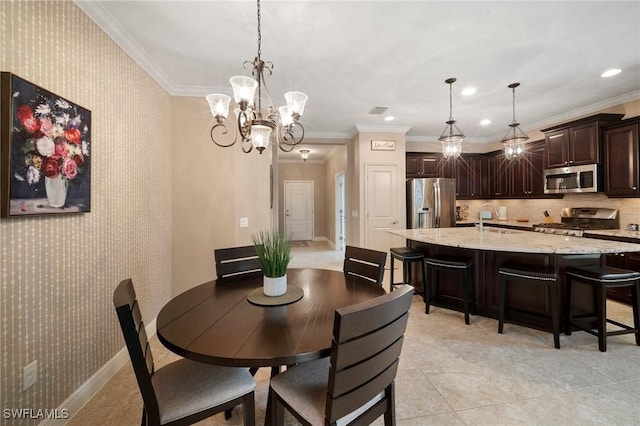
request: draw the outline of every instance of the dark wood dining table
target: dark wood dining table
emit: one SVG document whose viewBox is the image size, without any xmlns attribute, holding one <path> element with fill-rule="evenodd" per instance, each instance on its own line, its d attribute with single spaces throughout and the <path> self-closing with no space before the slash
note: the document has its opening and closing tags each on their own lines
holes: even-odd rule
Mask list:
<svg viewBox="0 0 640 426">
<path fill-rule="evenodd" d="M 386 292 L 381 286 L 346 276 L 340 271 L 307 268 L 303 269 L 288 269 L 287 274 L 288 285 L 300 287 L 305 293 L 300 300 L 286 305 L 276 306 L 257 306 L 247 301 L 247 294 L 262 285 L 262 275 L 255 275 L 240 279 L 211 281 L 192 288 L 170 300 L 161 310 L 157 318 L 157 334 L 160 341 L 170 350 L 186 358 L 217 365 L 244 367 L 276 367 L 295 364 L 321 358 L 329 355 L 332 341 L 334 313 L 336 309 L 374 298 Z"/>
</svg>

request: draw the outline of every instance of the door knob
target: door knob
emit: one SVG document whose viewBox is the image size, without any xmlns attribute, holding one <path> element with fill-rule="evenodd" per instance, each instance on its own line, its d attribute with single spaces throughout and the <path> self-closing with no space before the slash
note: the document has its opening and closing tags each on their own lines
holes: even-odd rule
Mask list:
<svg viewBox="0 0 640 426">
<path fill-rule="evenodd" d="M 398 224 L 398 220 L 395 220 L 391 223 L 395 225 L 396 224 Z"/>
</svg>

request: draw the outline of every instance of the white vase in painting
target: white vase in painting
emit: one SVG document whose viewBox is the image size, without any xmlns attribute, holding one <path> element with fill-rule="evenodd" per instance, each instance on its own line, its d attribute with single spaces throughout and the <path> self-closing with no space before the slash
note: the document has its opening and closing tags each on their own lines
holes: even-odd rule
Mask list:
<svg viewBox="0 0 640 426">
<path fill-rule="evenodd" d="M 266 296 L 274 297 L 281 296 L 285 294 L 287 290 L 287 278 L 285 274 L 284 276 L 280 277 L 273 278 L 264 276 L 263 287 L 263 291 Z"/>
<path fill-rule="evenodd" d="M 65 205 L 68 187 L 68 180 L 60 176 L 62 175 L 58 175 L 52 178 L 50 178 L 45 176 L 45 188 L 49 205 L 52 207 L 62 207 Z"/>
</svg>

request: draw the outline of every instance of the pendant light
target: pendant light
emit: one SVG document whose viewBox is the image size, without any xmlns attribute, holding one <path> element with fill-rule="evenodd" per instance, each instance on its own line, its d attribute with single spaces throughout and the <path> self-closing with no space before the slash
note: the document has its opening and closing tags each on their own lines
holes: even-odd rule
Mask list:
<svg viewBox="0 0 640 426">
<path fill-rule="evenodd" d="M 444 81 L 450 86 L 450 97 L 449 95 L 450 112 L 449 119 L 446 123 L 447 125 L 438 140 L 442 142 L 442 153 L 445 158 L 456 158 L 460 156 L 461 152 L 461 145 L 462 141 L 465 137 L 461 130 L 456 125 L 452 115 L 452 85 L 456 80 L 456 78 L 450 78 Z"/>
<path fill-rule="evenodd" d="M 525 141 L 530 138 L 519 128 L 520 123 L 516 122 L 515 111 L 515 88 L 521 84 L 519 83 L 513 83 L 508 86 L 508 88 L 512 89 L 513 103 L 513 116 L 512 123 L 508 125 L 510 128 L 505 136 L 501 141 L 504 145 L 505 153 L 505 157 L 509 160 L 516 160 L 522 158 L 525 153 Z"/>
</svg>

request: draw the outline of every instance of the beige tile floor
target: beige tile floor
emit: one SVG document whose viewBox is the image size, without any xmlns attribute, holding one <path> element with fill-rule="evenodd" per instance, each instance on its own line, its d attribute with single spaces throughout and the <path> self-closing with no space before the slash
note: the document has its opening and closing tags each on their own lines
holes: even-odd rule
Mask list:
<svg viewBox="0 0 640 426">
<path fill-rule="evenodd" d="M 396 402 L 398 425 L 640 425 L 640 347 L 636 346 L 632 335 L 609 337 L 607 353 L 599 353 L 595 337 L 583 332 L 561 337 L 561 350 L 554 349 L 552 335 L 506 323 L 504 335 L 497 334 L 497 320 L 472 315 L 471 325 L 465 326 L 461 313 L 435 307 L 425 316 L 423 301 L 416 295 L 412 308 L 396 384 Z M 142 402 L 131 368 L 128 363 L 69 421 L 68 425 L 139 425 Z M 342 253 L 331 251 L 326 243 L 295 244 L 291 267 L 311 266 L 342 270 Z M 263 423 L 269 374 L 265 368 L 257 373 L 256 412 L 258 425 Z M 151 341 L 157 367 L 175 359 L 154 337 Z M 242 413 L 237 407 L 231 420 L 225 421 L 222 414 L 200 423 L 204 425 L 242 425 Z M 610 301 L 608 308 L 617 320 L 632 322 L 630 308 Z M 297 424 L 289 416 L 286 424 Z"/>
</svg>

